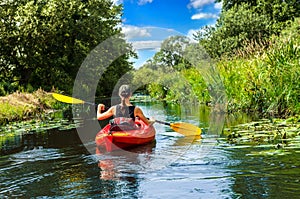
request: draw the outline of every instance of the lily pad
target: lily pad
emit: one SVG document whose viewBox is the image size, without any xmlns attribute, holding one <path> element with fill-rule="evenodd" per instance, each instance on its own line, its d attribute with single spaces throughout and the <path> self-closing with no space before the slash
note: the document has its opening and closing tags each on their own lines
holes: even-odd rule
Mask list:
<svg viewBox="0 0 300 199">
<path fill-rule="evenodd" d="M 231 145 L 230 148 L 243 148 L 252 147 L 261 149 L 261 151 L 255 152 L 255 155 L 284 155 L 289 153 L 289 150 L 292 150 L 300 148 L 300 123 L 295 123 L 295 120 L 274 119 L 270 120 L 265 118 L 264 120 L 251 122 L 249 123 L 236 125 L 226 129 L 222 133 L 227 136 L 227 139 L 222 139 Z M 286 150 L 284 152 L 280 152 L 277 150 L 283 150 L 283 148 Z M 273 149 L 265 151 L 265 149 Z"/>
</svg>

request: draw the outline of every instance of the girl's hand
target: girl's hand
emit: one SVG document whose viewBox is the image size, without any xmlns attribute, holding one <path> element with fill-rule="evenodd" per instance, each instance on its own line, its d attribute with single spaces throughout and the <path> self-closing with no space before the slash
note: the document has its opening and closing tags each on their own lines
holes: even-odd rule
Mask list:
<svg viewBox="0 0 300 199">
<path fill-rule="evenodd" d="M 98 112 L 100 113 L 105 110 L 105 105 L 103 104 L 99 104 L 98 107 Z"/>
<path fill-rule="evenodd" d="M 150 126 L 154 124 L 155 122 L 155 118 L 154 117 L 150 117 L 152 118 L 148 119 L 149 123 Z"/>
</svg>

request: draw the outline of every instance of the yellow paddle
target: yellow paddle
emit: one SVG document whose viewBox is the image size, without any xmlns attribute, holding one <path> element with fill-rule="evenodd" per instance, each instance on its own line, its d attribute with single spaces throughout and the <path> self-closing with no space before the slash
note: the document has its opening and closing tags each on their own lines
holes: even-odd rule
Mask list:
<svg viewBox="0 0 300 199">
<path fill-rule="evenodd" d="M 156 120 L 154 121 L 158 123 L 170 126 L 170 128 L 179 133 L 185 136 L 190 136 L 201 135 L 201 129 L 198 127 L 189 123 L 180 122 L 176 123 L 170 123 L 162 121 Z M 85 104 L 96 105 L 96 104 L 88 102 L 75 98 L 63 95 L 62 94 L 52 93 L 52 96 L 57 100 L 65 103 L 74 104 Z"/>
<path fill-rule="evenodd" d="M 88 102 L 86 102 L 82 100 L 75 98 L 63 95 L 62 94 L 52 93 L 52 96 L 57 100 L 65 103 L 74 104 L 85 104 L 96 105 L 96 104 Z"/>
<path fill-rule="evenodd" d="M 185 136 L 197 136 L 201 135 L 201 129 L 198 127 L 189 123 L 180 122 L 176 123 L 170 123 L 162 121 L 156 120 L 154 120 L 158 123 L 170 126 L 170 128 L 179 133 Z"/>
</svg>

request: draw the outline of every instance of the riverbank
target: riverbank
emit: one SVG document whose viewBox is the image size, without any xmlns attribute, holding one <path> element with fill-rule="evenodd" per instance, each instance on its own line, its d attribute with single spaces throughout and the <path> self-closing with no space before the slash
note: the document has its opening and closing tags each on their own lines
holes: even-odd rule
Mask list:
<svg viewBox="0 0 300 199">
<path fill-rule="evenodd" d="M 7 135 L 22 132 L 30 132 L 43 131 L 49 129 L 71 129 L 76 127 L 76 122 L 70 122 L 62 113 L 57 118 L 57 113 L 70 112 L 64 110 L 70 110 L 70 106 L 55 100 L 50 93 L 40 90 L 38 90 L 32 93 L 25 93 L 17 92 L 4 97 L 0 97 L 0 131 Z M 297 115 L 282 119 L 271 117 L 267 119 L 263 117 L 251 120 L 250 123 L 240 122 L 236 125 L 224 126 L 224 128 L 220 139 L 225 141 L 234 147 L 247 146 L 251 146 L 255 145 L 259 146 L 264 145 L 272 146 L 274 148 L 280 148 L 287 147 L 290 140 L 298 139 L 300 135 L 300 115 Z M 149 96 L 143 95 L 134 95 L 133 101 L 146 103 L 152 100 Z M 70 114 L 68 118 L 73 118 Z M 5 139 L 3 136 L 1 140 Z"/>
<path fill-rule="evenodd" d="M 46 92 L 40 89 L 32 93 L 20 92 L 18 91 L 12 94 L 5 96 L 0 97 L 0 125 L 6 124 L 10 122 L 27 120 L 32 118 L 37 117 L 48 112 L 52 111 L 58 107 L 57 101 L 51 96 L 51 93 Z"/>
<path fill-rule="evenodd" d="M 164 100 L 170 102 L 184 103 L 201 102 L 207 104 L 214 102 L 226 103 L 228 112 L 233 113 L 238 112 L 246 112 L 250 114 L 259 113 L 261 117 L 270 118 L 268 117 L 287 118 L 300 114 L 299 92 L 300 50 L 300 38 L 299 27 L 300 19 L 298 18 L 283 30 L 280 35 L 274 35 L 266 41 L 255 42 L 251 41 L 245 42 L 243 49 L 234 52 L 228 56 L 224 55 L 213 60 L 215 61 L 209 64 L 209 71 L 202 63 L 211 62 L 211 59 L 198 60 L 198 53 L 194 55 L 187 52 L 190 60 L 197 60 L 195 67 L 189 66 L 184 62 L 169 68 L 168 63 L 175 61 L 159 54 L 151 60 L 151 64 L 145 65 L 135 72 L 134 77 L 134 85 L 147 85 L 145 88 L 151 97 L 158 100 Z M 200 50 L 199 53 L 207 53 Z M 161 54 L 167 53 L 162 50 Z M 166 58 L 169 62 L 164 62 Z"/>
</svg>

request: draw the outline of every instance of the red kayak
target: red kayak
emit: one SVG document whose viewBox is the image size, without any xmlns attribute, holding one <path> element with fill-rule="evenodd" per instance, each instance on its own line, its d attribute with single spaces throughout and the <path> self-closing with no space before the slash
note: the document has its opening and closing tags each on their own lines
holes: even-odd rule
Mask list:
<svg viewBox="0 0 300 199">
<path fill-rule="evenodd" d="M 124 122 L 124 118 L 115 118 L 113 123 L 107 124 L 102 130 L 97 133 L 95 140 L 98 149 L 104 149 L 108 152 L 120 149 L 125 149 L 132 148 L 137 146 L 146 144 L 152 142 L 155 138 L 155 133 L 156 133 L 155 129 L 152 125 L 150 126 L 146 125 L 143 121 L 138 119 L 130 124 Z"/>
</svg>

